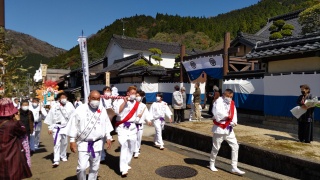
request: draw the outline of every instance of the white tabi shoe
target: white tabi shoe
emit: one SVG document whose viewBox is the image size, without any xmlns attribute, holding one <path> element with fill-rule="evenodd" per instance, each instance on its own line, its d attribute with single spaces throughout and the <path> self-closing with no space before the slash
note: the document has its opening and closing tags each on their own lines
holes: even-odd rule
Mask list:
<svg viewBox="0 0 320 180">
<path fill-rule="evenodd" d="M 122 172 L 121 176 L 123 177 L 127 177 L 128 173 L 128 171 L 124 171 L 126 172 Z"/>
<path fill-rule="evenodd" d="M 232 170 L 232 173 L 239 175 L 244 175 L 245 173 L 245 172 L 240 170 L 236 167 L 237 168 L 232 168 L 231 172 Z"/>
<path fill-rule="evenodd" d="M 160 148 L 160 150 L 164 150 L 165 149 L 163 145 L 161 145 Z"/>
<path fill-rule="evenodd" d="M 53 168 L 55 168 L 59 166 L 59 162 L 54 162 L 52 165 Z"/>
<path fill-rule="evenodd" d="M 210 170 L 214 172 L 217 172 L 219 170 L 215 167 L 214 163 L 210 162 Z"/>
<path fill-rule="evenodd" d="M 68 161 L 67 158 L 62 158 L 60 159 L 64 162 L 67 162 Z"/>
<path fill-rule="evenodd" d="M 134 153 L 134 158 L 138 158 L 140 153 L 139 152 L 135 152 L 137 153 Z"/>
<path fill-rule="evenodd" d="M 128 166 L 128 170 L 131 170 L 132 169 L 131 166 Z"/>
</svg>

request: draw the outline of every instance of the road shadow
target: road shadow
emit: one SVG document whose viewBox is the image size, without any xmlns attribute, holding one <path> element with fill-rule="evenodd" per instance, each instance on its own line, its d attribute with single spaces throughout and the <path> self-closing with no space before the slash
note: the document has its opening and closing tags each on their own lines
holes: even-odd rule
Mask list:
<svg viewBox="0 0 320 180">
<path fill-rule="evenodd" d="M 145 145 L 158 149 L 160 148 L 156 146 L 153 141 L 148 141 L 142 140 L 141 143 L 143 145 Z"/>
<path fill-rule="evenodd" d="M 195 165 L 197 165 L 203 167 L 208 167 L 209 163 L 208 160 L 204 160 L 193 158 L 185 158 L 184 160 L 186 164 Z"/>
<path fill-rule="evenodd" d="M 34 154 L 46 152 L 49 152 L 45 149 L 47 148 L 39 148 L 35 150 Z"/>
<path fill-rule="evenodd" d="M 101 165 L 105 165 L 109 167 L 111 169 L 117 174 L 120 176 L 121 176 L 120 167 L 119 168 L 120 157 L 118 156 L 113 156 L 112 154 L 108 153 L 106 153 L 106 157 L 105 158 L 106 160 L 101 162 L 100 165 L 101 167 Z"/>
<path fill-rule="evenodd" d="M 292 137 L 287 137 L 278 135 L 270 134 L 263 134 L 271 137 L 272 137 L 276 140 L 287 140 L 292 141 L 296 141 L 298 140 Z"/>
<path fill-rule="evenodd" d="M 51 153 L 48 155 L 43 157 L 43 159 L 44 159 L 48 160 L 53 161 L 54 154 L 52 153 Z"/>
</svg>

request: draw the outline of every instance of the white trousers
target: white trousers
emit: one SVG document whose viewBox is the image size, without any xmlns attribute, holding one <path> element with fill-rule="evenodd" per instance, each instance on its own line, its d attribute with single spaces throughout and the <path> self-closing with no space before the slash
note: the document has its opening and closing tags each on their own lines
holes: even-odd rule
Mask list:
<svg viewBox="0 0 320 180">
<path fill-rule="evenodd" d="M 236 168 L 237 166 L 238 158 L 238 154 L 239 146 L 236 139 L 234 131 L 233 131 L 229 134 L 214 134 L 212 144 L 213 144 L 210 158 L 210 162 L 214 164 L 215 162 L 216 157 L 223 141 L 226 140 L 232 150 L 231 153 L 231 158 L 232 162 L 231 164 L 233 168 Z"/>
<path fill-rule="evenodd" d="M 55 143 L 53 150 L 54 148 L 54 157 L 53 161 L 55 162 L 59 162 L 60 160 L 60 158 L 67 158 L 67 153 L 66 155 L 68 143 L 67 135 L 58 133 L 56 141 L 56 145 Z M 57 131 L 57 129 L 54 129 L 52 135 L 53 135 L 53 139 L 54 141 Z"/>
<path fill-rule="evenodd" d="M 121 146 L 120 159 L 120 172 L 126 172 L 128 171 L 128 167 L 132 159 L 133 153 L 135 149 L 136 146 L 137 136 L 136 134 L 131 134 L 133 135 L 118 135 L 118 140 Z"/>
<path fill-rule="evenodd" d="M 106 137 L 105 137 L 101 140 L 103 141 L 102 146 L 101 157 L 101 161 L 104 160 L 105 160 L 106 154 L 105 149 Z"/>
<path fill-rule="evenodd" d="M 137 135 L 137 139 L 135 148 L 134 152 L 137 153 L 140 151 L 142 138 L 143 132 L 143 128 L 142 130 L 138 130 Z"/>
<path fill-rule="evenodd" d="M 165 122 L 160 121 L 162 120 L 157 119 L 152 123 L 154 123 L 155 131 L 154 141 L 156 145 L 162 146 L 164 145 L 162 137 L 162 130 L 164 123 Z"/>
<path fill-rule="evenodd" d="M 78 153 L 78 161 L 77 172 L 77 176 L 78 180 L 86 180 L 86 170 L 88 166 L 90 168 L 89 173 L 88 180 L 96 180 L 97 178 L 99 167 L 100 165 L 101 151 L 95 152 L 95 158 L 92 157 L 91 153 L 80 151 Z"/>
</svg>

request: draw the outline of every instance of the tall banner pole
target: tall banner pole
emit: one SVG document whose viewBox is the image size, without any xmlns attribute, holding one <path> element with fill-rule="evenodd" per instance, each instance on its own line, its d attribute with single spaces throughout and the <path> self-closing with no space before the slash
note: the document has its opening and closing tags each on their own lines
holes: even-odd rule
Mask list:
<svg viewBox="0 0 320 180">
<path fill-rule="evenodd" d="M 85 103 L 88 103 L 88 99 L 90 91 L 89 78 L 89 72 L 88 61 L 87 44 L 86 37 L 82 36 L 80 36 L 78 40 L 80 49 L 80 52 L 82 60 L 83 79 L 84 95 L 84 99 Z"/>
</svg>

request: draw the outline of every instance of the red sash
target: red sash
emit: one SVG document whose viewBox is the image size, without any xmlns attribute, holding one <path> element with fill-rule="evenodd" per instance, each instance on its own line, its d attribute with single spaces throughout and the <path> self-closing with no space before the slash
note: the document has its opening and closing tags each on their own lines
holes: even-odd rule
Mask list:
<svg viewBox="0 0 320 180">
<path fill-rule="evenodd" d="M 122 121 L 116 122 L 115 126 L 117 127 L 118 126 L 123 123 L 128 122 L 126 121 L 130 120 L 137 110 L 139 105 L 139 103 L 137 100 L 134 106 L 128 114 Z"/>
<path fill-rule="evenodd" d="M 222 129 L 226 129 L 224 128 L 228 127 L 232 120 L 234 116 L 234 112 L 235 108 L 234 101 L 231 101 L 230 106 L 230 112 L 225 124 L 222 124 L 214 120 L 214 122 L 213 120 L 214 124 L 222 128 Z"/>
</svg>

